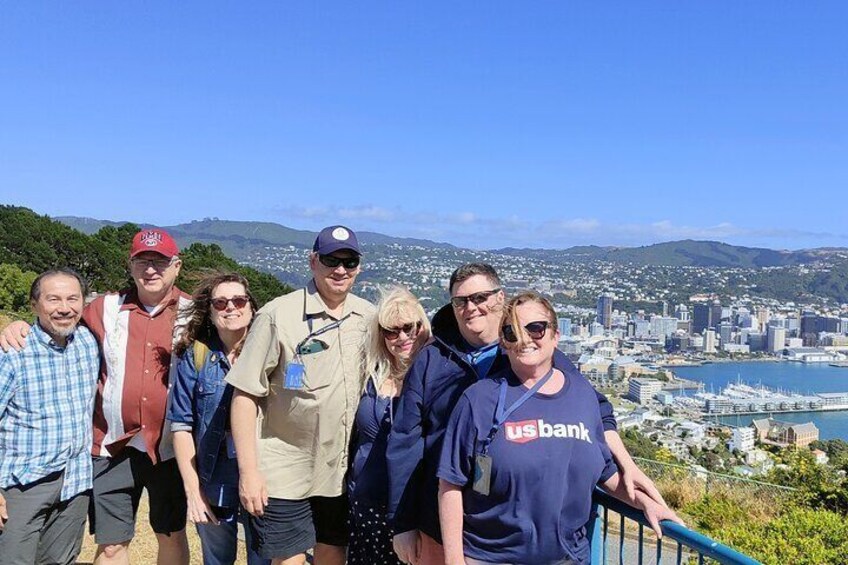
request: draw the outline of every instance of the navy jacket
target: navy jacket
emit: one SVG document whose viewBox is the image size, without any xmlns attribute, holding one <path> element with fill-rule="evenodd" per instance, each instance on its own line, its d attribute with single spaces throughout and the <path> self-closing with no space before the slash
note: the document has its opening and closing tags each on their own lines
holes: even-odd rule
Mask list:
<svg viewBox="0 0 848 565">
<path fill-rule="evenodd" d="M 172 389 L 167 418 L 172 422 L 171 430 L 190 430 L 194 437 L 196 449 L 196 464 L 202 490 L 213 506 L 238 507 L 238 468 L 230 437 L 230 406 L 234 388 L 223 380 L 231 366 L 217 338 L 209 347 L 204 364 L 199 372 L 195 366 L 193 349 L 189 348 L 180 358 L 177 370 L 177 377 Z"/>
<path fill-rule="evenodd" d="M 352 437 L 351 462 L 347 480 L 347 488 L 349 498 L 376 508 L 386 509 L 388 493 L 388 475 L 386 463 L 386 445 L 391 428 L 392 416 L 397 405 L 398 398 L 380 397 L 377 393 L 373 380 L 369 378 L 357 409 Z"/>
<path fill-rule="evenodd" d="M 388 518 L 396 533 L 417 529 L 438 541 L 442 541 L 438 513 L 438 483 L 437 472 L 445 430 L 454 407 L 465 390 L 478 379 L 473 367 L 465 358 L 462 338 L 451 306 L 447 305 L 438 311 L 432 322 L 434 341 L 423 349 L 416 357 L 406 376 L 388 443 L 386 456 L 389 476 Z M 597 393 L 604 430 L 617 429 L 611 405 L 604 395 Z M 561 351 L 555 350 L 554 365 L 568 376 L 580 373 Z M 510 365 L 504 351 L 499 351 L 488 373 L 494 375 Z"/>
</svg>

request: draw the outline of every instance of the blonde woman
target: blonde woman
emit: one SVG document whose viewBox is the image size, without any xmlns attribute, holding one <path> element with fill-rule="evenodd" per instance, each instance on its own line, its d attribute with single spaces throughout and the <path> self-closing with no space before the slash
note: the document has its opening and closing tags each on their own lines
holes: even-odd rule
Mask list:
<svg viewBox="0 0 848 565">
<path fill-rule="evenodd" d="M 351 466 L 348 478 L 348 490 L 350 505 L 351 536 L 348 551 L 348 565 L 385 565 L 401 563 L 392 548 L 393 533 L 387 523 L 386 514 L 388 491 L 388 479 L 385 456 L 387 439 L 406 371 L 416 353 L 428 342 L 431 333 L 429 321 L 417 298 L 404 287 L 396 286 L 384 290 L 375 315 L 369 324 L 363 361 L 364 389 L 356 415 L 352 445 Z"/>
</svg>

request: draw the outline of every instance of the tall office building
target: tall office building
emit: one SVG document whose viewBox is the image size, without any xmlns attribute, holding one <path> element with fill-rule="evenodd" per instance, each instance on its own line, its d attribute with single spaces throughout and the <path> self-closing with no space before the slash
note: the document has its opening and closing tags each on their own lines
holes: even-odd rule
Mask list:
<svg viewBox="0 0 848 565">
<path fill-rule="evenodd" d="M 686 322 L 690 320 L 690 314 L 688 306 L 684 304 L 681 304 L 676 307 L 676 311 L 677 317 L 680 321 Z"/>
<path fill-rule="evenodd" d="M 724 322 L 724 323 L 719 324 L 719 334 L 722 346 L 723 346 L 732 342 L 732 332 L 733 328 L 732 324 Z"/>
<path fill-rule="evenodd" d="M 715 341 L 716 343 L 716 335 L 715 330 L 711 329 L 707 329 L 704 334 L 703 347 L 704 353 L 716 353 Z"/>
<path fill-rule="evenodd" d="M 776 353 L 780 352 L 785 348 L 786 338 L 786 329 L 781 327 L 773 326 L 769 326 L 767 336 L 767 350 L 772 353 Z"/>
<path fill-rule="evenodd" d="M 712 327 L 712 314 L 711 305 L 704 303 L 696 303 L 693 308 L 692 323 L 692 334 L 702 334 L 707 329 Z"/>
<path fill-rule="evenodd" d="M 770 310 L 766 307 L 757 307 L 755 310 L 755 314 L 757 321 L 758 319 L 760 329 L 763 330 L 765 329 L 770 317 Z"/>
<path fill-rule="evenodd" d="M 711 314 L 710 327 L 718 330 L 721 322 L 723 318 L 723 308 L 719 300 L 715 300 L 711 306 Z"/>
<path fill-rule="evenodd" d="M 804 346 L 814 347 L 817 343 L 818 332 L 817 323 L 818 316 L 815 312 L 808 310 L 802 311 L 800 322 L 800 337 L 802 338 Z"/>
<path fill-rule="evenodd" d="M 602 325 L 604 329 L 609 329 L 612 325 L 612 319 L 613 297 L 610 293 L 606 293 L 599 296 L 597 304 L 597 322 Z"/>
</svg>

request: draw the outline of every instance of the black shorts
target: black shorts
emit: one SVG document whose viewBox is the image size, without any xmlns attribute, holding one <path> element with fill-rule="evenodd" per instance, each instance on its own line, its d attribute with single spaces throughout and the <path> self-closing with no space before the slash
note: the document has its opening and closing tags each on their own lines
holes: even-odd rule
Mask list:
<svg viewBox="0 0 848 565">
<path fill-rule="evenodd" d="M 272 559 L 285 559 L 305 553 L 317 543 L 343 547 L 347 545 L 349 534 L 347 521 L 348 513 L 347 494 L 334 497 L 312 497 L 301 500 L 294 500 L 270 498 L 262 517 L 250 516 L 249 525 L 254 538 L 255 549 L 261 557 Z"/>
<path fill-rule="evenodd" d="M 100 545 L 108 545 L 126 542 L 134 537 L 136 515 L 143 488 L 147 489 L 150 509 L 149 520 L 152 530 L 158 534 L 170 534 L 184 529 L 186 524 L 186 501 L 182 480 L 174 458 L 154 465 L 147 454 L 132 448 L 125 448 L 117 457 L 93 457 L 93 494 L 89 512 L 90 531 L 95 537 L 95 542 Z"/>
</svg>

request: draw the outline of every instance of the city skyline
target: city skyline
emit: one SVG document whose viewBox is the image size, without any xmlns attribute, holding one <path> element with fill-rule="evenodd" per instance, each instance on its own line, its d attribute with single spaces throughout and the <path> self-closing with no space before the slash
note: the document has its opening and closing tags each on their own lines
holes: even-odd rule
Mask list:
<svg viewBox="0 0 848 565">
<path fill-rule="evenodd" d="M 0 7 L 0 80 L 11 87 L 0 90 L 0 201 L 54 216 L 70 215 L 171 225 L 205 217 L 272 222 L 314 231 L 329 223 L 346 223 L 357 229 L 444 242 L 475 249 L 518 247 L 561 249 L 577 245 L 636 246 L 682 239 L 712 240 L 768 249 L 799 249 L 848 245 L 840 199 L 848 177 L 848 116 L 845 62 L 848 40 L 842 29 L 848 9 L 840 2 L 793 6 L 768 3 L 691 5 L 657 2 L 648 7 L 619 2 L 607 6 L 543 5 L 532 8 L 499 2 L 464 5 L 293 5 L 261 2 L 239 7 L 222 3 L 103 5 L 94 10 L 37 2 Z"/>
</svg>

